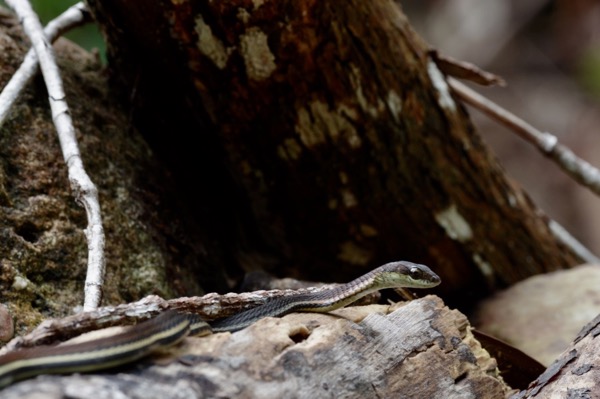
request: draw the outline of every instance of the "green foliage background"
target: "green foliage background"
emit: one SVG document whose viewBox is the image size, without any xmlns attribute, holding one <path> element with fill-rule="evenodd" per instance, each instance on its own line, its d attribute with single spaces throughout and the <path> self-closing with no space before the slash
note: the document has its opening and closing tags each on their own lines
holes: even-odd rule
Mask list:
<svg viewBox="0 0 600 399">
<path fill-rule="evenodd" d="M 88 24 L 88 25 L 75 29 L 65 35 L 69 39 L 73 41 L 82 47 L 88 50 L 98 49 L 103 60 L 105 60 L 105 46 L 100 32 L 95 24 Z M 57 16 L 71 6 L 79 2 L 78 0 L 30 0 L 34 9 L 38 14 L 41 21 L 44 25 L 49 21 Z M 0 5 L 8 8 L 4 1 L 0 0 Z"/>
</svg>

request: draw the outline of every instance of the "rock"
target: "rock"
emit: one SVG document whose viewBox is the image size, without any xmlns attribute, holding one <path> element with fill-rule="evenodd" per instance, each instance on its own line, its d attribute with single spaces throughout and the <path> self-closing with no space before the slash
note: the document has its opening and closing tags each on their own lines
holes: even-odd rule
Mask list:
<svg viewBox="0 0 600 399">
<path fill-rule="evenodd" d="M 529 278 L 519 283 L 483 302 L 475 312 L 474 323 L 477 328 L 516 347 L 547 366 L 571 343 L 583 326 L 591 320 L 599 313 L 600 293 L 600 265 L 583 265 L 572 269 L 558 271 Z"/>
</svg>

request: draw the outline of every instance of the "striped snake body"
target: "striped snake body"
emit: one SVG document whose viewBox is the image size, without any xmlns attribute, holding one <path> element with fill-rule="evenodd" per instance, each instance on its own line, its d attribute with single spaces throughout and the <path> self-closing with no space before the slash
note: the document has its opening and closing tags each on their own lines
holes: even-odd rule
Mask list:
<svg viewBox="0 0 600 399">
<path fill-rule="evenodd" d="M 0 356 L 0 389 L 14 382 L 42 374 L 59 374 L 97 371 L 131 363 L 161 348 L 165 348 L 175 344 L 188 335 L 206 335 L 212 332 L 237 331 L 246 327 L 263 317 L 278 317 L 295 311 L 310 312 L 326 312 L 343 307 L 372 292 L 386 288 L 429 288 L 440 284 L 440 278 L 426 266 L 407 262 L 401 261 L 386 264 L 348 283 L 315 293 L 303 293 L 273 299 L 265 304 L 208 324 L 197 315 L 180 313 L 173 310 L 166 311 L 157 317 L 128 328 L 125 332 L 112 336 L 70 345 L 39 347 L 14 351 Z"/>
<path fill-rule="evenodd" d="M 325 291 L 313 293 L 303 293 L 291 296 L 280 297 L 269 301 L 265 304 L 236 314 L 230 317 L 211 323 L 212 332 L 236 331 L 246 327 L 263 317 L 278 317 L 293 312 L 328 312 L 345 306 L 372 292 L 387 288 L 428 288 L 440 284 L 440 278 L 426 266 L 403 261 L 385 264 L 348 283 L 337 286 Z"/>
</svg>

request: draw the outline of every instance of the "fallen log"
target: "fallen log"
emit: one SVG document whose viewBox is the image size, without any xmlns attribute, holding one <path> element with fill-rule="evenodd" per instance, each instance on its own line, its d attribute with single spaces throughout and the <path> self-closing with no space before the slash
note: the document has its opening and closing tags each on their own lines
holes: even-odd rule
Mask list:
<svg viewBox="0 0 600 399">
<path fill-rule="evenodd" d="M 141 398 L 320 398 L 324 397 L 347 398 L 384 398 L 397 397 L 418 398 L 451 397 L 504 398 L 510 389 L 501 379 L 495 362 L 473 337 L 466 317 L 456 310 L 450 310 L 434 295 L 416 300 L 392 305 L 375 305 L 342 309 L 328 314 L 293 314 L 280 318 L 264 318 L 247 329 L 234 333 L 223 333 L 201 338 L 189 337 L 179 346 L 159 356 L 110 373 L 60 376 L 42 376 L 10 386 L 2 392 L 4 398 L 83 398 L 114 397 Z"/>
<path fill-rule="evenodd" d="M 570 346 L 526 389 L 514 395 L 510 399 L 549 398 L 568 398 L 577 399 L 596 398 L 600 397 L 600 342 L 597 338 L 600 334 L 600 315 L 599 315 L 583 328 Z"/>
</svg>

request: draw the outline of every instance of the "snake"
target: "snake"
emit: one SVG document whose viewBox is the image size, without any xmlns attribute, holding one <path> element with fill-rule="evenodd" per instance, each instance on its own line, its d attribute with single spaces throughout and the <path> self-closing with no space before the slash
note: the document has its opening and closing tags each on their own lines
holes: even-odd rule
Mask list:
<svg viewBox="0 0 600 399">
<path fill-rule="evenodd" d="M 427 266 L 405 261 L 398 261 L 385 264 L 348 283 L 335 286 L 319 292 L 304 292 L 273 299 L 262 305 L 242 311 L 229 317 L 209 323 L 198 315 L 169 310 L 163 312 L 154 318 L 129 327 L 124 331 L 115 335 L 82 342 L 57 346 L 43 346 L 12 351 L 0 356 L 0 389 L 18 381 L 44 374 L 64 374 L 99 371 L 129 364 L 147 356 L 152 353 L 174 345 L 189 335 L 203 336 L 213 333 L 239 331 L 266 317 L 280 317 L 292 312 L 327 312 L 343 307 L 372 292 L 387 288 L 429 288 L 437 286 L 441 282 L 440 277 Z"/>
</svg>

